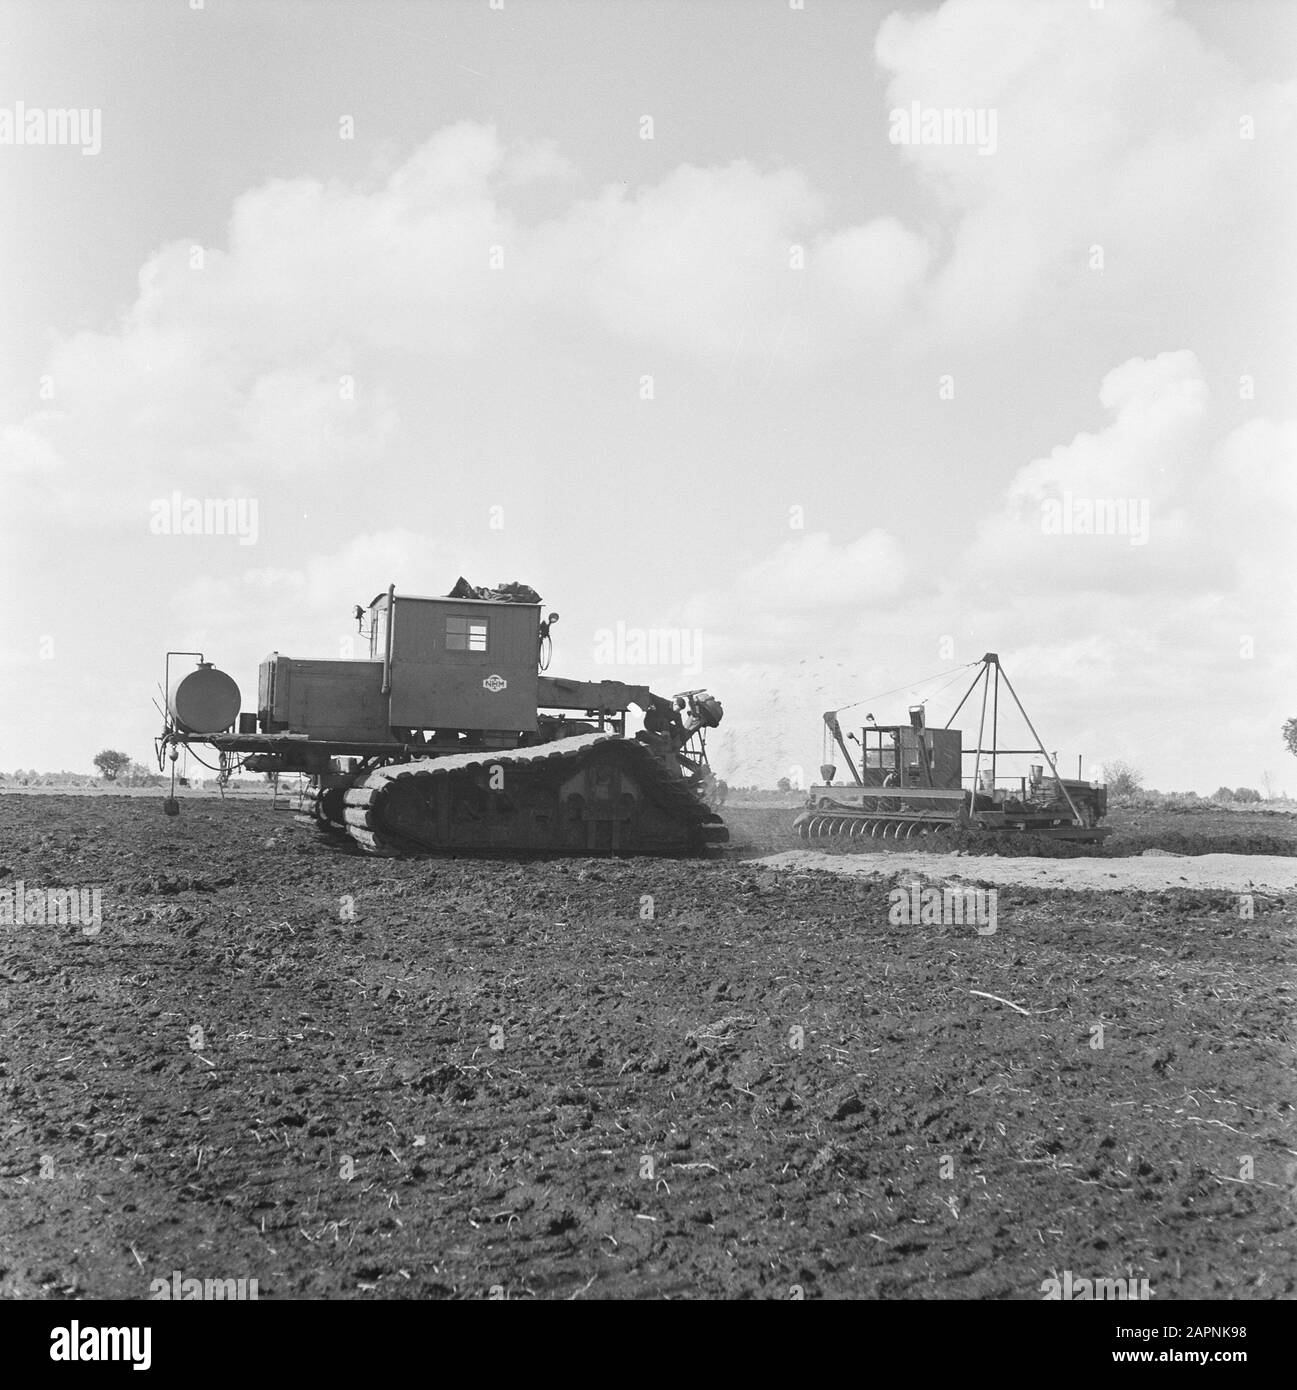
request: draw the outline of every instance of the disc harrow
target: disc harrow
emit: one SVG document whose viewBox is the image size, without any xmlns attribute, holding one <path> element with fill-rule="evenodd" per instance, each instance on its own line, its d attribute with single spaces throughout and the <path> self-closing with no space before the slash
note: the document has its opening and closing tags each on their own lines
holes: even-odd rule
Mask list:
<svg viewBox="0 0 1297 1390">
<path fill-rule="evenodd" d="M 852 811 L 815 810 L 807 812 L 798 818 L 794 825 L 803 840 L 843 837 L 853 840 L 870 839 L 884 841 L 908 840 L 935 834 L 948 833 L 956 827 L 954 818 L 928 813 L 878 813 L 863 808 L 860 812 Z"/>
</svg>

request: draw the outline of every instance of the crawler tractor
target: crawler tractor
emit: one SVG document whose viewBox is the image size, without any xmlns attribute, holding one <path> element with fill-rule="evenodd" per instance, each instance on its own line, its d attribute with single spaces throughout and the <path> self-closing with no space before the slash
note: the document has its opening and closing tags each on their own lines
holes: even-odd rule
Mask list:
<svg viewBox="0 0 1297 1390">
<path fill-rule="evenodd" d="M 971 684 L 944 728 L 928 729 L 925 704 L 911 705 L 907 724 L 877 725 L 870 714 L 861 730 L 844 735 L 837 710 L 824 713 L 825 743 L 837 747 L 851 779 L 837 780 L 838 767 L 827 759 L 820 770 L 824 783 L 810 787 L 806 809 L 793 823 L 803 838 L 848 837 L 897 840 L 961 830 L 1023 832 L 1080 842 L 1099 842 L 1110 832 L 1098 824 L 1106 813 L 1106 790 L 1083 781 L 1063 779 L 1040 741 L 995 653 L 986 653 Z M 1036 742 L 1035 748 L 998 748 L 999 688 L 1002 681 Z M 975 747 L 965 749 L 961 732 L 949 726 L 980 684 L 981 710 Z M 1001 759 L 1015 756 L 1040 757 L 1023 775 L 1001 776 Z M 964 758 L 974 758 L 971 777 L 964 776 Z M 988 696 L 991 708 L 988 742 L 986 738 Z M 847 742 L 856 743 L 855 758 Z"/>
<path fill-rule="evenodd" d="M 312 793 L 311 816 L 321 830 L 349 838 L 367 854 L 384 855 L 454 851 L 693 854 L 728 839 L 727 829 L 707 803 L 715 784 L 706 759 L 706 732 L 722 720 L 722 704 L 702 689 L 665 699 L 640 686 L 611 681 L 588 682 L 546 676 L 555 614 L 542 619 L 540 595 L 520 584 L 478 590 L 461 579 L 447 597 L 413 597 L 389 589 L 353 611 L 361 634 L 369 639 L 368 659 L 303 660 L 273 653 L 261 663 L 256 713 L 242 712 L 238 685 L 196 652 L 169 652 L 166 656 L 164 729 L 156 743 L 160 767 L 169 755 L 174 773 L 179 748 L 205 744 L 218 753 L 222 771 L 306 773 Z M 643 713 L 643 730 L 627 738 L 626 717 L 632 706 Z M 197 656 L 197 666 L 173 675 L 172 660 Z M 179 812 L 173 788 L 164 809 Z"/>
</svg>

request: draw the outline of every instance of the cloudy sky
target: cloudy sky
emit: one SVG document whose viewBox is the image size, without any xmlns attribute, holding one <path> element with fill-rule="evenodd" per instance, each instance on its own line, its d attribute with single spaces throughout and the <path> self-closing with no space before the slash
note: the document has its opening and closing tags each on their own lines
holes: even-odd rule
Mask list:
<svg viewBox="0 0 1297 1390">
<path fill-rule="evenodd" d="M 728 709 L 713 761 L 731 781 L 765 783 L 821 761 L 820 711 L 904 686 L 864 708 L 899 720 L 916 681 L 997 650 L 1049 746 L 1093 765 L 1123 757 L 1162 789 L 1297 783 L 1278 730 L 1297 710 L 1297 422 L 1293 264 L 1297 8 L 1280 0 L 1169 4 L 1148 0 L 956 0 L 930 4 L 701 0 L 412 0 L 4 2 L 0 16 L 0 546 L 9 585 L 0 643 L 0 767 L 83 768 L 106 745 L 145 759 L 160 722 L 151 704 L 166 648 L 202 648 L 255 699 L 257 662 L 273 648 L 294 656 L 346 655 L 350 607 L 384 588 L 442 594 L 457 579 L 529 582 L 561 616 L 552 673 L 712 688 Z M 245 535 L 159 535 L 173 495 L 256 504 Z M 697 669 L 610 664 L 602 630 L 684 637 Z M 81 145 L 15 140 L 31 110 L 92 110 Z M 940 123 L 944 111 L 976 112 L 976 127 Z"/>
</svg>

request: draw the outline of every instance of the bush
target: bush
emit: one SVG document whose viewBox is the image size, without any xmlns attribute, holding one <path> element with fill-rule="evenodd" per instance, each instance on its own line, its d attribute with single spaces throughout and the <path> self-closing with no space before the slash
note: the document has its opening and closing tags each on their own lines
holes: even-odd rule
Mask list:
<svg viewBox="0 0 1297 1390">
<path fill-rule="evenodd" d="M 96 755 L 93 760 L 93 765 L 98 769 L 105 780 L 111 782 L 116 780 L 119 774 L 129 767 L 131 760 L 127 754 L 115 750 L 107 749 Z"/>
<path fill-rule="evenodd" d="M 1149 794 L 1160 809 L 1189 811 L 1210 809 L 1202 803 L 1202 799 L 1195 792 L 1175 792 L 1163 793 L 1153 792 Z"/>
<path fill-rule="evenodd" d="M 1239 787 L 1233 794 L 1233 799 L 1237 802 L 1245 804 L 1259 803 L 1262 799 L 1261 794 L 1255 789 L 1244 787 Z"/>
<path fill-rule="evenodd" d="M 1117 799 L 1131 797 L 1142 789 L 1142 773 L 1123 760 L 1114 760 L 1104 765 L 1104 777 L 1109 795 Z"/>
<path fill-rule="evenodd" d="M 1234 799 L 1234 793 L 1230 788 L 1223 786 L 1217 789 L 1211 796 L 1211 800 L 1223 803 L 1228 803 Z"/>
</svg>

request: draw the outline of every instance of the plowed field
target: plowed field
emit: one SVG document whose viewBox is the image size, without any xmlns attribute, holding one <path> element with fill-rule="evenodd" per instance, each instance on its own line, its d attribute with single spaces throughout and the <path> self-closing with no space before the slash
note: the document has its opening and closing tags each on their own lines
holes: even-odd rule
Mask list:
<svg viewBox="0 0 1297 1390">
<path fill-rule="evenodd" d="M 730 812 L 737 848 L 718 861 L 370 860 L 332 845 L 265 804 L 191 799 L 172 821 L 152 797 L 0 796 L 0 889 L 99 889 L 99 926 L 25 921 L 0 928 L 0 1294 L 19 1298 L 148 1297 L 153 1279 L 255 1279 L 264 1298 L 617 1297 L 1037 1298 L 1050 1276 L 1148 1278 L 1157 1298 L 1291 1297 L 1297 1287 L 1292 970 L 1297 901 L 1201 889 L 1081 891 L 998 884 L 997 927 L 893 922 L 892 874 L 850 876 L 762 868 L 744 857 L 794 846 L 770 812 Z"/>
</svg>

